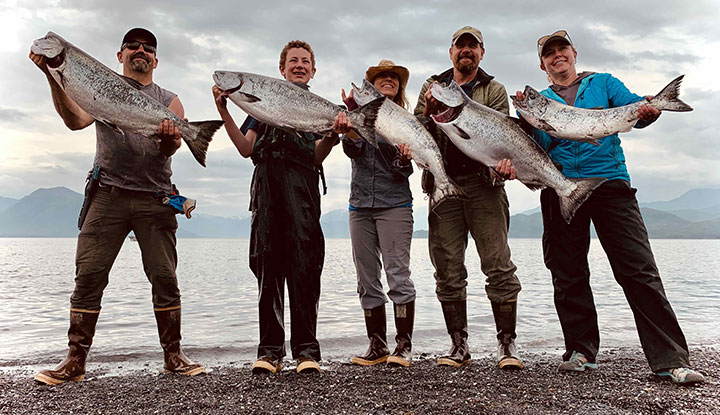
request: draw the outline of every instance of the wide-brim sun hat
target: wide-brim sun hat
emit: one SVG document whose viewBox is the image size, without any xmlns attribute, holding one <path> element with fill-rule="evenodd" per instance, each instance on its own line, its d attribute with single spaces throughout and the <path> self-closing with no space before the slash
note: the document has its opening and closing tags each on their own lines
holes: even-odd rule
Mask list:
<svg viewBox="0 0 720 415">
<path fill-rule="evenodd" d="M 375 77 L 379 74 L 383 72 L 389 72 L 394 73 L 398 76 L 400 83 L 401 89 L 405 89 L 409 78 L 409 70 L 402 66 L 396 65 L 392 60 L 386 59 L 382 59 L 377 66 L 372 66 L 367 69 L 365 78 L 369 81 L 373 83 Z"/>
</svg>

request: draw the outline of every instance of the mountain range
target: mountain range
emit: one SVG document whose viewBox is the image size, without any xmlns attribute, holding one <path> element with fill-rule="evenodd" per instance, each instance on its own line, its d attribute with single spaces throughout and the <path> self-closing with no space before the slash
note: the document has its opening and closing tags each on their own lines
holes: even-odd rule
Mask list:
<svg viewBox="0 0 720 415">
<path fill-rule="evenodd" d="M 64 187 L 38 189 L 20 200 L 0 196 L 0 237 L 77 237 L 77 217 L 84 196 Z M 642 213 L 650 238 L 687 239 L 720 239 L 720 189 L 692 189 L 674 200 L 640 203 Z M 203 237 L 212 238 L 247 238 L 250 231 L 250 218 L 222 217 L 197 213 L 190 220 L 178 215 L 179 228 L 176 236 L 191 238 Z M 511 216 L 510 237 L 519 238 L 537 238 L 542 236 L 542 218 L 538 208 Z M 348 238 L 348 212 L 345 208 L 326 212 L 320 219 L 326 238 Z M 414 237 L 427 237 L 427 208 L 424 203 L 414 208 L 415 226 Z"/>
</svg>

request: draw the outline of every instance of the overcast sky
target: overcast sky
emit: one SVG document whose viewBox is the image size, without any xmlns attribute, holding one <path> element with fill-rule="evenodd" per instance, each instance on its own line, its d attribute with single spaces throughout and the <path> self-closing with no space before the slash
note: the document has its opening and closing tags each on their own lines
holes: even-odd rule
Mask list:
<svg viewBox="0 0 720 415">
<path fill-rule="evenodd" d="M 309 42 L 315 51 L 317 72 L 311 84 L 312 91 L 340 104 L 340 89 L 361 81 L 367 68 L 385 57 L 409 68 L 408 95 L 413 106 L 424 79 L 451 67 L 448 52 L 452 33 L 461 26 L 473 25 L 484 34 L 486 53 L 481 65 L 512 93 L 528 84 L 540 90 L 548 85 L 545 75 L 538 67 L 536 38 L 562 28 L 568 30 L 578 51 L 578 71 L 610 72 L 624 82 L 631 91 L 643 95 L 655 94 L 678 75 L 685 74 L 680 97 L 696 110 L 688 113 L 664 113 L 653 126 L 621 135 L 632 179 L 641 201 L 668 200 L 694 187 L 720 188 L 720 138 L 718 132 L 720 45 L 720 3 L 716 1 L 616 1 L 590 2 L 546 1 L 396 1 L 315 1 L 312 7 L 295 2 L 179 1 L 100 1 L 86 0 L 22 1 L 0 0 L 0 150 L 0 196 L 20 198 L 40 187 L 66 186 L 81 193 L 86 172 L 91 168 L 95 147 L 94 127 L 75 132 L 68 130 L 54 111 L 46 79 L 27 57 L 32 41 L 53 30 L 111 68 L 121 71 L 115 55 L 126 30 L 138 26 L 148 28 L 157 35 L 159 64 L 153 79 L 160 85 L 178 94 L 190 120 L 219 119 L 211 97 L 212 73 L 218 69 L 254 72 L 279 77 L 278 64 L 279 52 L 288 40 L 299 39 Z M 252 161 L 241 158 L 222 129 L 211 143 L 206 170 L 198 165 L 184 146 L 173 159 L 174 181 L 186 196 L 198 198 L 198 213 L 246 217 Z M 350 164 L 338 145 L 324 163 L 330 193 L 323 197 L 323 212 L 346 207 L 349 190 Z M 512 212 L 519 212 L 539 206 L 539 195 L 516 182 L 507 185 Z M 411 176 L 416 206 L 425 205 L 417 172 Z M 236 120 L 241 123 L 246 114 L 229 104 Z"/>
</svg>

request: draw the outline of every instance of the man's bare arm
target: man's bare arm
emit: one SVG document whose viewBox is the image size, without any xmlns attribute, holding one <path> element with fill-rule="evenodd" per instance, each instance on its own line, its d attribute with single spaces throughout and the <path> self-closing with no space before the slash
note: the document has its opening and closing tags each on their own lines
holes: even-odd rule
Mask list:
<svg viewBox="0 0 720 415">
<path fill-rule="evenodd" d="M 40 69 L 46 76 L 50 85 L 53 103 L 57 113 L 59 114 L 68 128 L 72 130 L 79 130 L 85 128 L 90 125 L 95 121 L 93 117 L 85 111 L 67 95 L 52 77 L 47 68 L 45 56 L 35 54 L 30 52 L 29 57 Z"/>
</svg>

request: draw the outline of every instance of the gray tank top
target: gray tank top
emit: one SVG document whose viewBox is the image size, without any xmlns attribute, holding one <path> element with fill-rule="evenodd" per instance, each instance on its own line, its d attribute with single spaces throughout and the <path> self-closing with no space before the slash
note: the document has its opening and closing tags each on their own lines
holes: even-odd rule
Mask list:
<svg viewBox="0 0 720 415">
<path fill-rule="evenodd" d="M 141 135 L 117 130 L 101 122 L 96 121 L 96 134 L 97 140 L 95 162 L 101 168 L 100 182 L 105 185 L 110 185 L 125 189 L 139 191 L 171 193 L 171 158 L 160 153 L 154 140 Z M 167 107 L 177 95 L 164 89 L 154 83 L 144 86 L 131 78 L 123 77 L 130 84 Z"/>
</svg>

